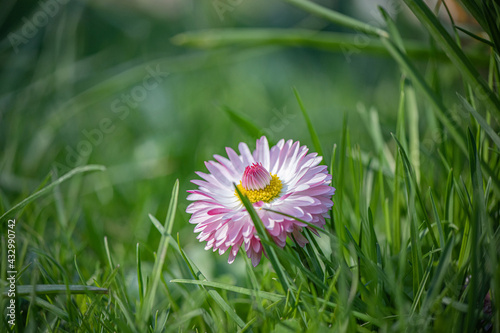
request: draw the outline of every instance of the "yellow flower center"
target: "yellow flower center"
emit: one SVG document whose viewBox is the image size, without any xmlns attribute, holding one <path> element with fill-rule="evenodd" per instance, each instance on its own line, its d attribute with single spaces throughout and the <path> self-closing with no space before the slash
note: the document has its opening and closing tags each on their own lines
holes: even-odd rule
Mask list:
<svg viewBox="0 0 500 333">
<path fill-rule="evenodd" d="M 265 188 L 257 190 L 248 190 L 244 188 L 241 181 L 239 185 L 236 185 L 242 194 L 247 196 L 251 203 L 262 201 L 269 203 L 279 195 L 283 186 L 281 181 L 277 175 L 270 174 L 272 178 L 270 182 Z M 235 191 L 235 195 L 238 197 L 236 190 Z"/>
</svg>

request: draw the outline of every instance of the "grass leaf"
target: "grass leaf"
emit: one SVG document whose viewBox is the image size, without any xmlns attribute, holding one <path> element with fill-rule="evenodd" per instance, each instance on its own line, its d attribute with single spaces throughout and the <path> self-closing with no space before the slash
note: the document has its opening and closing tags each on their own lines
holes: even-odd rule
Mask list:
<svg viewBox="0 0 500 333">
<path fill-rule="evenodd" d="M 92 286 L 78 285 L 48 285 L 38 284 L 36 285 L 16 285 L 16 294 L 19 296 L 27 296 L 32 294 L 33 291 L 37 295 L 65 294 L 69 292 L 71 294 L 108 294 L 108 288 L 101 288 Z M 8 292 L 3 292 L 3 295 L 6 296 Z"/>
<path fill-rule="evenodd" d="M 421 89 L 433 105 L 437 116 L 439 119 L 447 129 L 460 149 L 465 153 L 467 151 L 464 138 L 460 133 L 455 124 L 450 121 L 451 117 L 449 116 L 446 108 L 439 97 L 434 93 L 418 70 L 415 67 L 409 60 L 406 55 L 401 52 L 390 40 L 381 39 L 394 58 L 411 78 L 414 83 Z"/>
<path fill-rule="evenodd" d="M 229 115 L 230 119 L 248 135 L 252 138 L 257 139 L 264 135 L 264 132 L 251 121 L 242 115 L 234 111 L 228 107 L 224 105 L 223 110 Z"/>
<path fill-rule="evenodd" d="M 353 30 L 376 36 L 387 36 L 387 32 L 381 29 L 358 20 L 352 18 L 345 15 L 321 6 L 313 2 L 304 0 L 283 0 L 289 3 L 304 10 L 305 11 L 327 20 L 333 23 L 353 29 Z"/>
<path fill-rule="evenodd" d="M 268 245 L 272 242 L 263 224 L 250 201 L 246 196 L 242 194 L 235 184 L 235 189 L 241 201 L 249 214 L 260 237 L 262 242 L 262 244 L 277 275 L 282 286 L 285 291 L 291 290 L 291 286 L 287 276 L 280 263 L 273 247 Z M 292 298 L 295 303 L 296 301 L 295 294 L 291 293 Z"/>
<path fill-rule="evenodd" d="M 481 237 L 483 226 L 487 222 L 486 215 L 486 209 L 484 201 L 484 197 L 483 182 L 478 154 L 476 146 L 476 142 L 470 130 L 469 131 L 469 158 L 473 191 L 473 214 L 471 217 L 470 229 L 471 229 L 470 239 L 471 243 L 470 264 L 470 279 L 468 287 L 468 311 L 465 320 L 465 326 L 467 331 L 473 331 L 479 319 L 479 314 L 476 310 L 482 306 L 485 295 L 482 291 L 481 283 L 483 278 L 483 274 L 480 268 L 482 261 L 482 255 L 483 247 Z"/>
<path fill-rule="evenodd" d="M 87 172 L 96 171 L 104 171 L 106 168 L 100 165 L 85 165 L 87 166 L 78 167 L 73 169 L 67 173 L 50 184 L 46 186 L 40 190 L 32 194 L 20 202 L 0 216 L 0 224 L 7 219 L 7 217 L 11 215 L 18 210 L 24 207 L 35 200 L 44 195 L 48 193 L 60 184 L 70 179 L 76 175 Z"/>
<path fill-rule="evenodd" d="M 484 118 L 472 107 L 464 97 L 459 94 L 457 94 L 460 100 L 468 111 L 470 112 L 480 125 L 481 127 L 485 132 L 492 140 L 499 149 L 500 149 L 500 138 L 497 134 Z"/>
<path fill-rule="evenodd" d="M 284 300 L 284 296 L 268 292 L 261 291 L 257 291 L 250 289 L 240 287 L 217 282 L 197 280 L 176 279 L 169 281 L 173 283 L 193 284 L 222 289 L 230 291 L 244 295 L 253 296 L 255 297 L 257 295 L 263 299 L 267 299 L 274 302 L 276 301 L 280 301 Z"/>
<path fill-rule="evenodd" d="M 316 151 L 317 151 L 320 156 L 324 156 L 322 148 L 316 131 L 315 130 L 313 125 L 300 97 L 297 90 L 293 88 L 294 93 L 301 110 L 305 120 L 314 146 Z"/>
<path fill-rule="evenodd" d="M 207 292 L 210 296 L 237 325 L 241 328 L 245 327 L 245 323 L 237 314 L 231 306 L 222 298 L 218 292 L 212 289 L 205 289 L 205 286 L 202 284 L 197 284 L 203 289 Z M 193 276 L 196 280 L 188 280 L 191 281 L 205 281 L 207 280 L 205 276 L 198 268 L 186 255 L 180 246 L 179 238 L 178 241 L 179 250 L 184 260 L 188 266 Z"/>
<path fill-rule="evenodd" d="M 434 14 L 422 0 L 404 0 L 407 5 L 419 20 L 443 49 L 456 67 L 473 88 L 477 96 L 481 97 L 498 119 L 500 119 L 500 101 L 498 97 L 494 92 L 490 90 L 486 82 L 472 64 L 471 62 L 442 25 Z"/>
<path fill-rule="evenodd" d="M 169 245 L 168 237 L 171 233 L 175 219 L 179 189 L 179 182 L 177 179 L 173 187 L 170 201 L 168 211 L 163 229 L 163 231 L 158 248 L 156 260 L 155 260 L 151 277 L 151 281 L 146 290 L 144 298 L 144 302 L 139 311 L 144 326 L 144 321 L 148 320 L 153 311 L 153 304 L 157 295 L 156 291 L 161 277 L 166 256 Z"/>
<path fill-rule="evenodd" d="M 398 146 L 400 155 L 401 155 L 406 172 L 406 176 L 405 180 L 407 184 L 409 206 L 413 206 L 413 208 L 409 209 L 409 214 L 416 216 L 416 211 L 413 200 L 414 199 L 413 195 L 416 196 L 421 207 L 424 215 L 424 219 L 430 236 L 433 243 L 435 247 L 439 247 L 436 237 L 433 230 L 426 212 L 425 206 L 423 202 L 422 197 L 418 188 L 414 171 L 412 166 L 404 149 L 398 139 L 393 135 L 394 138 Z"/>
</svg>

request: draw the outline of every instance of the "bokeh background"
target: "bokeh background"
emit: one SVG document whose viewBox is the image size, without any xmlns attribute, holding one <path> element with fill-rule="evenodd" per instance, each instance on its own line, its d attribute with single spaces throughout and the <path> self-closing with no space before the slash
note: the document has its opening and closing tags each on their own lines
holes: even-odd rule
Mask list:
<svg viewBox="0 0 500 333">
<path fill-rule="evenodd" d="M 149 212 L 163 222 L 174 181 L 180 179 L 181 196 L 174 229 L 187 253 L 208 277 L 227 275 L 238 278 L 243 263 L 226 264 L 227 257 L 204 251 L 188 221 L 186 190 L 196 187 L 188 181 L 197 177 L 194 171 L 205 171 L 204 161 L 211 159 L 213 154 L 225 155 L 225 147 L 235 148 L 242 140 L 254 148 L 256 140 L 234 123 L 227 109 L 251 120 L 275 143 L 281 138 L 298 140 L 312 148 L 312 142 L 292 89 L 297 89 L 317 131 L 328 161 L 334 144 L 340 142 L 343 118 L 347 116 L 352 144 L 369 157 L 374 148 L 359 110 L 378 109 L 384 139 L 390 141 L 390 132 L 395 132 L 401 74 L 394 61 L 383 55 L 365 54 L 361 38 L 359 50 L 330 51 L 303 47 L 233 45 L 217 48 L 198 49 L 178 45 L 173 37 L 184 32 L 220 28 L 298 28 L 327 31 L 346 31 L 278 0 L 165 0 L 25 1 L 3 0 L 0 6 L 0 193 L 4 207 L 13 205 L 45 183 L 51 181 L 79 165 L 98 164 L 106 166 L 106 171 L 80 176 L 58 188 L 55 195 L 66 208 L 62 211 L 53 196 L 46 197 L 26 209 L 28 213 L 20 218 L 22 232 L 37 235 L 40 247 L 50 252 L 62 263 L 72 262 L 75 254 L 84 273 L 90 273 L 107 260 L 103 241 L 106 236 L 117 261 L 127 270 L 135 271 L 135 243 L 141 243 L 145 248 L 143 262 L 151 262 L 160 236 L 147 217 Z M 410 14 L 394 2 L 365 0 L 349 1 L 323 1 L 318 3 L 368 22 L 383 22 L 377 8 L 380 3 L 393 15 L 405 36 L 426 42 L 427 37 Z M 439 63 L 441 87 L 453 87 L 458 75 L 450 63 Z M 423 57 L 420 65 L 425 75 L 428 64 Z M 422 137 L 426 136 L 426 127 L 422 124 Z M 67 243 L 50 242 L 67 238 Z M 156 79 L 148 79 L 153 71 Z"/>
</svg>

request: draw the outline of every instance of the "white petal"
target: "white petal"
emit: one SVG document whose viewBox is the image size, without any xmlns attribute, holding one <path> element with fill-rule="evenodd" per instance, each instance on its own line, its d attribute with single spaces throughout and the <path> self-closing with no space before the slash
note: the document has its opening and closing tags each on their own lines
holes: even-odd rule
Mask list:
<svg viewBox="0 0 500 333">
<path fill-rule="evenodd" d="M 268 170 L 270 169 L 270 158 L 269 145 L 266 137 L 262 136 L 261 138 L 257 140 L 256 147 L 256 148 L 253 154 L 254 159 L 256 162 L 260 162 L 265 169 Z"/>
<path fill-rule="evenodd" d="M 250 165 L 255 162 L 253 157 L 248 147 L 245 143 L 240 143 L 238 147 L 243 161 L 243 164 L 246 168 L 246 166 Z"/>
<path fill-rule="evenodd" d="M 226 151 L 231 162 L 235 168 L 237 172 L 241 174 L 244 172 L 245 166 L 246 165 L 243 165 L 241 157 L 231 148 L 227 147 L 226 150 Z"/>
<path fill-rule="evenodd" d="M 212 161 L 209 161 L 205 163 L 205 164 L 207 168 L 214 177 L 223 185 L 228 186 L 228 187 L 232 185 L 231 178 L 229 173 L 223 166 L 216 162 Z"/>
</svg>

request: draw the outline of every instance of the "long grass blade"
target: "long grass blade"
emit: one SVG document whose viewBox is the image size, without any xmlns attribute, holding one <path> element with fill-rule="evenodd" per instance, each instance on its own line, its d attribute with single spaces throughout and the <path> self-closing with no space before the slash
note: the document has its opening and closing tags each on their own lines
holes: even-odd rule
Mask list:
<svg viewBox="0 0 500 333">
<path fill-rule="evenodd" d="M 250 120 L 228 107 L 224 105 L 223 109 L 234 123 L 243 130 L 246 134 L 255 139 L 257 139 L 264 135 L 264 132 Z"/>
<path fill-rule="evenodd" d="M 42 196 L 48 193 L 52 190 L 57 186 L 64 182 L 81 173 L 89 172 L 94 171 L 104 171 L 106 168 L 100 165 L 89 165 L 85 166 L 79 167 L 73 169 L 64 175 L 42 189 L 34 193 L 23 200 L 10 209 L 0 216 L 0 224 L 4 221 L 15 212 L 20 209 Z"/>
<path fill-rule="evenodd" d="M 179 279 L 175 279 L 170 281 L 170 282 L 174 283 L 193 284 L 216 288 L 226 290 L 244 295 L 253 296 L 257 295 L 263 299 L 267 299 L 274 302 L 284 300 L 285 296 L 263 291 L 258 291 L 231 285 L 217 282 L 196 280 Z"/>
<path fill-rule="evenodd" d="M 208 294 L 233 321 L 241 328 L 245 327 L 245 323 L 238 315 L 234 310 L 220 295 L 216 290 L 210 289 L 206 289 L 203 284 L 198 284 L 202 289 L 206 290 Z M 193 276 L 197 280 L 189 280 L 192 281 L 207 281 L 205 276 L 193 262 L 189 259 L 180 246 L 179 238 L 177 242 L 180 254 L 188 266 Z"/>
<path fill-rule="evenodd" d="M 437 227 L 438 231 L 440 244 L 441 248 L 445 245 L 443 228 L 442 225 L 441 220 L 437 211 L 437 208 L 432 194 L 432 190 L 430 189 L 429 188 L 429 193 L 433 210 L 435 220 L 436 220 Z"/>
<path fill-rule="evenodd" d="M 447 110 L 440 98 L 437 97 L 420 73 L 409 60 L 407 56 L 389 40 L 381 39 L 393 57 L 411 78 L 414 83 L 420 88 L 435 107 L 436 114 L 439 119 L 447 129 L 460 149 L 466 154 L 467 150 L 464 137 L 460 133 L 455 124 L 450 121 L 451 117 L 448 115 Z"/>
<path fill-rule="evenodd" d="M 250 201 L 246 196 L 242 194 L 235 184 L 235 188 L 239 198 L 240 198 L 252 220 L 260 238 L 267 242 L 262 242 L 268 256 L 282 286 L 285 291 L 291 290 L 291 286 L 286 273 L 284 271 L 278 259 L 275 249 L 268 245 L 271 241 L 269 236 L 263 224 Z M 291 295 L 294 303 L 296 300 L 295 295 L 292 292 Z"/>
<path fill-rule="evenodd" d="M 433 243 L 435 247 L 439 247 L 437 240 L 432 227 L 428 218 L 423 201 L 422 196 L 416 183 L 415 173 L 414 172 L 412 166 L 404 149 L 398 139 L 393 135 L 394 138 L 398 146 L 400 154 L 404 164 L 406 173 L 406 178 L 408 193 L 409 205 L 411 205 L 415 208 L 413 198 L 409 198 L 414 195 L 417 197 L 419 203 L 422 208 L 426 225 L 430 236 Z M 416 214 L 416 209 L 409 209 L 410 214 Z"/>
<path fill-rule="evenodd" d="M 500 137 L 495 131 L 481 115 L 474 109 L 464 97 L 459 94 L 457 95 L 467 110 L 468 111 L 470 112 L 480 125 L 482 130 L 484 130 L 487 135 L 489 136 L 499 149 L 500 149 Z"/>
<path fill-rule="evenodd" d="M 466 330 L 470 332 L 474 330 L 479 319 L 479 315 L 476 309 L 481 308 L 485 295 L 481 292 L 482 288 L 481 286 L 483 271 L 479 268 L 481 267 L 483 246 L 481 242 L 483 225 L 487 223 L 486 214 L 486 209 L 484 201 L 484 197 L 483 182 L 478 154 L 476 146 L 476 142 L 471 131 L 469 129 L 469 158 L 473 191 L 473 214 L 471 217 L 470 229 L 471 229 L 470 239 L 471 243 L 470 261 L 470 279 L 468 289 L 468 310 L 465 322 Z"/>
<path fill-rule="evenodd" d="M 145 320 L 147 320 L 152 313 L 154 300 L 157 297 L 156 292 L 161 277 L 166 256 L 169 245 L 168 235 L 170 235 L 174 224 L 178 198 L 179 186 L 179 182 L 177 179 L 173 187 L 169 206 L 167 215 L 159 245 L 156 259 L 154 264 L 150 283 L 147 287 L 144 298 L 144 303 L 140 310 L 140 317 L 143 321 L 143 326 Z"/>
<path fill-rule="evenodd" d="M 108 294 L 108 288 L 103 288 L 91 286 L 79 285 L 56 285 L 39 284 L 35 285 L 16 285 L 16 294 L 19 296 L 27 296 L 32 294 L 33 291 L 37 295 L 43 295 L 64 294 L 68 293 L 73 294 Z M 3 295 L 6 296 L 8 292 L 3 292 Z"/>
<path fill-rule="evenodd" d="M 481 98 L 489 107 L 492 113 L 496 115 L 497 119 L 500 119 L 500 101 L 498 97 L 494 92 L 490 90 L 487 83 L 478 72 L 464 53 L 425 3 L 421 0 L 403 0 L 433 37 L 444 50 L 450 59 L 476 92 L 476 96 Z"/>
<path fill-rule="evenodd" d="M 435 271 L 430 282 L 425 298 L 422 304 L 423 311 L 428 311 L 432 304 L 436 300 L 436 296 L 439 292 L 447 271 L 451 263 L 452 257 L 452 251 L 455 239 L 452 235 L 445 245 L 440 256 L 440 258 Z"/>
<path fill-rule="evenodd" d="M 364 37 L 363 47 L 360 47 L 359 33 L 342 33 L 293 28 L 282 29 L 276 28 L 223 28 L 192 31 L 180 33 L 171 38 L 172 43 L 182 46 L 204 49 L 213 49 L 237 46 L 248 47 L 284 46 L 289 47 L 305 47 L 324 50 L 331 52 L 354 53 L 359 52 L 363 54 L 378 56 L 391 56 L 380 39 L 375 37 Z M 430 48 L 427 43 L 407 39 L 399 46 L 403 46 L 409 58 L 418 60 L 430 58 L 443 62 L 449 62 L 448 58 L 443 51 Z M 482 53 L 478 52 L 468 52 L 467 56 L 475 63 L 482 65 L 487 64 Z"/>
<path fill-rule="evenodd" d="M 296 88 L 293 88 L 294 93 L 305 120 L 308 128 L 309 133 L 316 151 L 317 151 L 320 156 L 324 156 L 320 141 L 308 114 L 308 113 L 304 105 Z"/>
<path fill-rule="evenodd" d="M 336 24 L 350 28 L 356 31 L 379 37 L 387 37 L 387 32 L 381 29 L 358 20 L 352 18 L 319 5 L 313 2 L 304 0 L 283 0 L 289 3 L 310 13 L 323 18 Z"/>
</svg>

